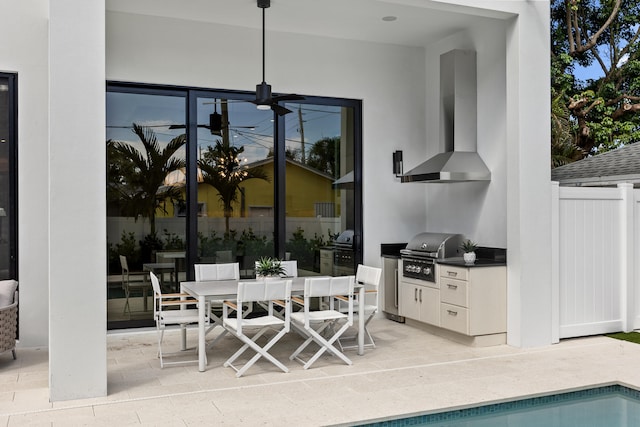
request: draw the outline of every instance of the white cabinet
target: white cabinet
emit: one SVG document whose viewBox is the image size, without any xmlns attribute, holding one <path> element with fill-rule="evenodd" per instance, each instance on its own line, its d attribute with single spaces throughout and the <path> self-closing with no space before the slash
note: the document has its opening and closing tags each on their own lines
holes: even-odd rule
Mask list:
<svg viewBox="0 0 640 427">
<path fill-rule="evenodd" d="M 466 335 L 475 336 L 506 333 L 506 266 L 466 268 L 438 264 L 437 268 L 440 287 L 440 313 L 441 327 Z"/>
<path fill-rule="evenodd" d="M 399 285 L 399 314 L 402 316 L 436 326 L 440 326 L 440 292 L 436 283 L 432 285 L 425 285 L 425 281 L 401 277 Z"/>
<path fill-rule="evenodd" d="M 320 249 L 320 274 L 322 275 L 333 276 L 333 249 Z"/>
</svg>

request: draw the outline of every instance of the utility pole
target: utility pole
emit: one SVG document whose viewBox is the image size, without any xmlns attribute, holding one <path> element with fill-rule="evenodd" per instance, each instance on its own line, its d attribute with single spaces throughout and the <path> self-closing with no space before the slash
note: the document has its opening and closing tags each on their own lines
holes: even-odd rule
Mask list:
<svg viewBox="0 0 640 427">
<path fill-rule="evenodd" d="M 299 125 L 299 129 L 301 144 L 301 161 L 304 165 L 306 162 L 305 143 L 304 132 L 303 119 L 302 114 L 301 105 L 299 105 L 298 112 Z"/>
</svg>

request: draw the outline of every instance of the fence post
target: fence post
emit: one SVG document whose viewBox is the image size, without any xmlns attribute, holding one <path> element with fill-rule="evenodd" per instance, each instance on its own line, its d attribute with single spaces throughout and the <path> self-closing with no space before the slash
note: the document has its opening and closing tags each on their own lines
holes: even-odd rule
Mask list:
<svg viewBox="0 0 640 427">
<path fill-rule="evenodd" d="M 551 343 L 559 343 L 560 325 L 560 318 L 559 314 L 560 308 L 559 269 L 559 188 L 559 182 L 552 181 L 551 184 L 551 270 L 551 317 L 552 315 L 551 325 L 552 329 L 551 334 Z"/>
<path fill-rule="evenodd" d="M 635 308 L 634 275 L 633 277 L 634 257 L 634 216 L 633 212 L 634 208 L 633 184 L 627 183 L 621 183 L 617 185 L 621 193 L 622 205 L 620 214 L 621 250 L 621 278 L 622 290 L 621 295 L 624 312 L 623 319 L 623 329 L 626 333 L 634 330 Z"/>
</svg>

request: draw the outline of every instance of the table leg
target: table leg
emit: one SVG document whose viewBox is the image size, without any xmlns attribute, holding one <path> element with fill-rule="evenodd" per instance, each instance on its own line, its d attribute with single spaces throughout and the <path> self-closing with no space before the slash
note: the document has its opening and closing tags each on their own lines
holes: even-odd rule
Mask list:
<svg viewBox="0 0 640 427">
<path fill-rule="evenodd" d="M 198 296 L 198 312 L 199 316 L 198 329 L 198 346 L 199 368 L 199 372 L 204 372 L 206 365 L 206 358 L 205 327 L 205 321 L 206 307 L 205 300 L 204 296 Z"/>
<path fill-rule="evenodd" d="M 359 290 L 358 305 L 358 355 L 364 355 L 365 328 L 365 287 L 361 286 Z"/>
</svg>

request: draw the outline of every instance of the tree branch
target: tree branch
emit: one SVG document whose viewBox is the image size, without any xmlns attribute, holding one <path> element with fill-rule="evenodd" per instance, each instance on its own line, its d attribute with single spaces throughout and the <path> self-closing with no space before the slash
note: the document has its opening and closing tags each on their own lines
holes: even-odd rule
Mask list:
<svg viewBox="0 0 640 427">
<path fill-rule="evenodd" d="M 576 48 L 572 42 L 570 45 L 570 55 L 575 56 L 591 49 L 596 45 L 598 39 L 614 20 L 619 11 L 622 0 L 616 0 L 612 11 L 606 22 L 590 37 L 587 43 L 583 45 L 579 39 Z M 576 20 L 575 29 L 579 34 L 579 28 L 577 25 L 577 13 L 570 13 L 571 5 L 575 5 L 575 0 L 569 0 L 567 14 L 570 14 L 574 16 Z M 570 35 L 572 29 L 568 28 L 569 33 Z"/>
</svg>

